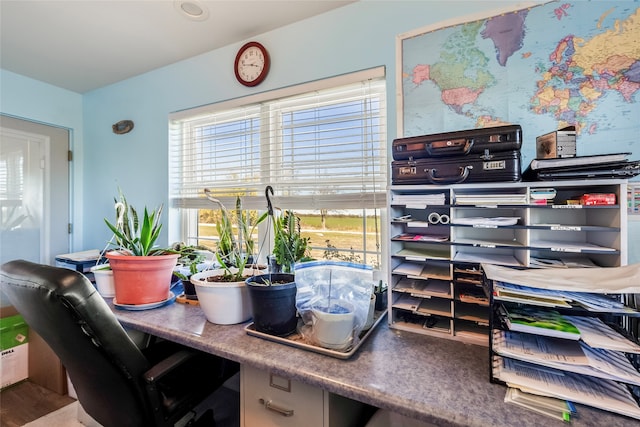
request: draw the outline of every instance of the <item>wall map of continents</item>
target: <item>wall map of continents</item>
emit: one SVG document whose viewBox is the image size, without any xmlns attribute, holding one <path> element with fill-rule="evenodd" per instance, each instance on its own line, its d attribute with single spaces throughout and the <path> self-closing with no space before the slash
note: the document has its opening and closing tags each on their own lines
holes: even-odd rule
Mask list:
<svg viewBox="0 0 640 427">
<path fill-rule="evenodd" d="M 462 20 L 460 24 L 421 32 L 402 40 L 402 80 L 403 136 L 410 136 L 515 123 L 523 127 L 523 161 L 530 160 L 535 153 L 535 137 L 567 125 L 575 125 L 578 133 L 578 155 L 633 151 L 640 129 L 640 8 L 637 2 L 620 1 L 616 2 L 553 2 L 525 9 L 507 11 L 486 19 Z"/>
</svg>

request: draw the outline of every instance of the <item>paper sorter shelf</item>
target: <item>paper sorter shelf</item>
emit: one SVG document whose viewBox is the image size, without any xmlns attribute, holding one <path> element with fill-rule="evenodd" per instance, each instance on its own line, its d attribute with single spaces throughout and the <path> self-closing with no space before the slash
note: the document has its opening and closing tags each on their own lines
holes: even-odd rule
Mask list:
<svg viewBox="0 0 640 427">
<path fill-rule="evenodd" d="M 354 355 L 361 346 L 367 339 L 385 316 L 388 310 L 376 311 L 374 315 L 374 322 L 369 330 L 361 332 L 358 342 L 353 346 L 344 351 L 333 350 L 321 347 L 314 344 L 305 339 L 302 335 L 297 332 L 285 337 L 280 337 L 256 331 L 253 321 L 244 328 L 247 334 L 253 336 L 269 340 L 275 342 L 322 354 L 341 359 L 347 359 Z M 299 326 L 302 321 L 299 319 Z"/>
</svg>

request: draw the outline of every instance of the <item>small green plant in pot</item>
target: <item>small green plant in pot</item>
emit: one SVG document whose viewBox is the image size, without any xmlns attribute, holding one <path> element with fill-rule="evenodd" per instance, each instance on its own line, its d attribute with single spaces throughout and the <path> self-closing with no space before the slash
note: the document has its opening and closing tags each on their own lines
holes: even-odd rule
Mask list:
<svg viewBox="0 0 640 427">
<path fill-rule="evenodd" d="M 205 262 L 212 253 L 207 247 L 199 245 L 190 246 L 182 242 L 177 242 L 172 245 L 172 249 L 180 253 L 180 256 L 177 261 L 177 268 L 173 271 L 174 279 L 178 279 L 182 282 L 185 298 L 192 300 L 197 300 L 197 296 L 194 285 L 190 281 L 191 276 L 209 267 L 210 263 Z"/>
<path fill-rule="evenodd" d="M 115 225 L 105 218 L 104 221 L 114 234 L 108 246 L 113 248 L 105 254 L 113 271 L 115 291 L 115 299 L 119 304 L 138 305 L 161 302 L 169 299 L 171 278 L 172 273 L 180 254 L 170 248 L 157 248 L 155 244 L 163 227 L 160 221 L 163 205 L 150 212 L 145 205 L 141 223 L 137 210 L 129 203 L 120 189 L 119 197 L 115 199 L 116 220 Z"/>
</svg>

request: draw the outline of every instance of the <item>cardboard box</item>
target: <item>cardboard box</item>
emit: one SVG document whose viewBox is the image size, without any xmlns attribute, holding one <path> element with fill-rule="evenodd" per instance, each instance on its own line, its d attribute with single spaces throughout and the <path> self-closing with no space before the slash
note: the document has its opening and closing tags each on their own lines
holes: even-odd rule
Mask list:
<svg viewBox="0 0 640 427">
<path fill-rule="evenodd" d="M 548 159 L 559 158 L 576 157 L 576 133 L 575 126 L 569 126 L 562 129 L 539 136 L 536 139 L 536 159 Z"/>
<path fill-rule="evenodd" d="M 0 388 L 6 387 L 28 378 L 28 339 L 29 329 L 22 316 L 17 315 L 0 318 Z"/>
</svg>

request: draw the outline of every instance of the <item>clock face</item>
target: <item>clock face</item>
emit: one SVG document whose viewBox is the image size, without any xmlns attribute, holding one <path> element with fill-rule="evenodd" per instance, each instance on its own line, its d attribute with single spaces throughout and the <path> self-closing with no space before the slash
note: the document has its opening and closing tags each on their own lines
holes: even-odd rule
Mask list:
<svg viewBox="0 0 640 427">
<path fill-rule="evenodd" d="M 236 57 L 235 64 L 235 73 L 239 82 L 247 86 L 254 86 L 262 82 L 268 73 L 270 62 L 268 53 L 262 45 L 256 42 L 249 42 L 240 49 Z"/>
</svg>

